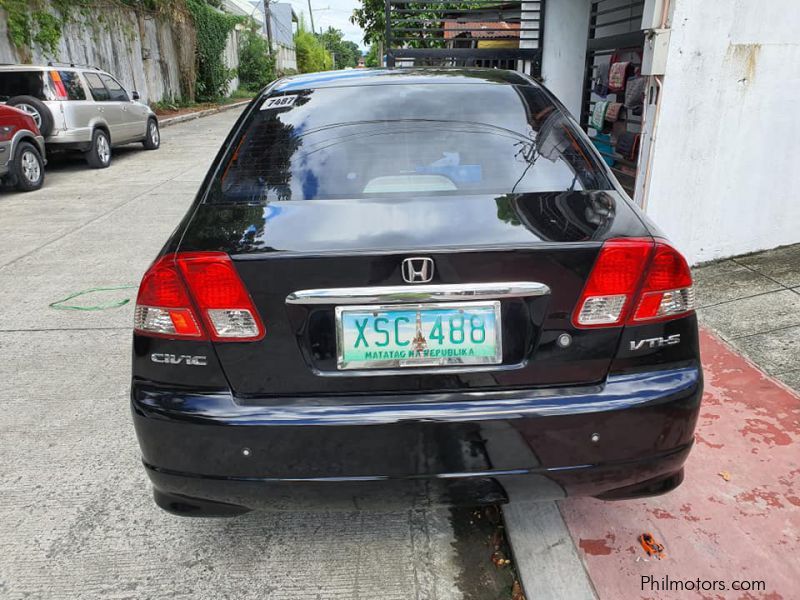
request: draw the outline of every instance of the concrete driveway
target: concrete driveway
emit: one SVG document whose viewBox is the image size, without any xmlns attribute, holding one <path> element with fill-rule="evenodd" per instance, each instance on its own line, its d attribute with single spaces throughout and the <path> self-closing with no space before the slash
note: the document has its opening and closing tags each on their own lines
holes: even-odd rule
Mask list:
<svg viewBox="0 0 800 600">
<path fill-rule="evenodd" d="M 87 169 L 80 158 L 55 163 L 48 169 L 46 187 L 32 194 L 0 192 L 0 463 L 0 597 L 69 599 L 90 598 L 370 598 L 395 599 L 485 597 L 474 577 L 476 567 L 462 558 L 450 510 L 401 510 L 389 513 L 339 512 L 246 515 L 234 520 L 185 520 L 165 514 L 154 506 L 129 418 L 128 395 L 132 303 L 117 309 L 97 311 L 53 310 L 48 304 L 88 288 L 134 285 L 184 213 L 236 114 L 228 112 L 164 129 L 162 150 L 147 153 L 138 147 L 116 151 L 111 168 L 100 171 Z M 122 289 L 73 299 L 84 306 L 132 298 L 135 290 Z"/>
</svg>

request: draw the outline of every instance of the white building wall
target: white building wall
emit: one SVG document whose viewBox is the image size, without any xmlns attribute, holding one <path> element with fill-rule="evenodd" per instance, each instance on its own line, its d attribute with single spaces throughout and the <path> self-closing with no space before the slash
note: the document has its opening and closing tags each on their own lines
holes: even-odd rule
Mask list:
<svg viewBox="0 0 800 600">
<path fill-rule="evenodd" d="M 239 31 L 234 28 L 228 35 L 224 52 L 223 53 L 223 61 L 226 68 L 234 72 L 234 76 L 229 82 L 227 88 L 227 94 L 230 95 L 239 88 L 239 80 L 238 76 L 235 72 L 239 64 Z"/>
<path fill-rule="evenodd" d="M 581 109 L 582 91 L 590 8 L 590 2 L 586 0 L 558 0 L 546 4 L 544 27 L 542 66 L 542 74 L 545 86 L 556 95 L 576 119 L 580 119 Z"/>
<path fill-rule="evenodd" d="M 646 212 L 690 259 L 694 263 L 800 242 L 800 119 L 796 111 L 800 97 L 800 13 L 796 0 L 675 0 L 658 131 L 653 146 L 652 170 L 644 199 Z"/>
</svg>

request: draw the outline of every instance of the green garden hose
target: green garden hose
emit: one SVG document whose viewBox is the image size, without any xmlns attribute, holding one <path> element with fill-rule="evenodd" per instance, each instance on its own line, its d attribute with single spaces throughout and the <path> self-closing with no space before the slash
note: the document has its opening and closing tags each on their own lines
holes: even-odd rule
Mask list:
<svg viewBox="0 0 800 600">
<path fill-rule="evenodd" d="M 130 302 L 131 298 L 126 298 L 112 302 L 101 304 L 85 306 L 72 305 L 64 303 L 77 297 L 96 292 L 111 291 L 130 289 L 134 289 L 138 287 L 133 285 L 125 285 L 123 286 L 118 286 L 91 288 L 74 293 L 64 298 L 49 304 L 49 307 L 60 310 L 96 311 L 122 307 Z"/>
</svg>

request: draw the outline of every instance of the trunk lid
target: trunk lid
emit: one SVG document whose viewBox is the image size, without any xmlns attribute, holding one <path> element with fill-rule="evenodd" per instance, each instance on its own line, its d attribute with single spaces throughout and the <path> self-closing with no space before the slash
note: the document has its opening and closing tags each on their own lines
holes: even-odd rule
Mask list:
<svg viewBox="0 0 800 600">
<path fill-rule="evenodd" d="M 267 334 L 261 341 L 215 343 L 215 350 L 233 391 L 240 398 L 434 392 L 521 388 L 592 383 L 603 380 L 615 353 L 622 328 L 574 329 L 571 314 L 603 240 L 613 237 L 642 237 L 650 235 L 633 208 L 617 192 L 567 192 L 505 195 L 440 196 L 402 199 L 310 200 L 248 205 L 200 204 L 185 229 L 179 250 L 219 250 L 229 253 L 264 322 Z M 446 368 L 425 372 L 343 371 L 337 368 L 336 303 L 290 304 L 286 298 L 302 290 L 415 285 L 404 282 L 400 267 L 405 257 L 430 257 L 436 266 L 431 284 L 470 284 L 508 282 L 538 282 L 550 288 L 547 295 L 500 298 L 503 364 L 470 368 Z M 565 347 L 557 338 L 567 332 L 572 342 Z"/>
</svg>

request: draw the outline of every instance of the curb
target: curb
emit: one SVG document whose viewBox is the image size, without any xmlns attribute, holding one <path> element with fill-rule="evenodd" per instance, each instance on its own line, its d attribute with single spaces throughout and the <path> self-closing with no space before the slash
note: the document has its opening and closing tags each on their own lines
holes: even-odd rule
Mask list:
<svg viewBox="0 0 800 600">
<path fill-rule="evenodd" d="M 244 100 L 244 101 L 232 103 L 217 107 L 167 118 L 159 121 L 159 126 L 163 128 L 169 126 L 204 117 L 229 110 L 242 107 L 250 103 L 252 100 Z"/>
</svg>

